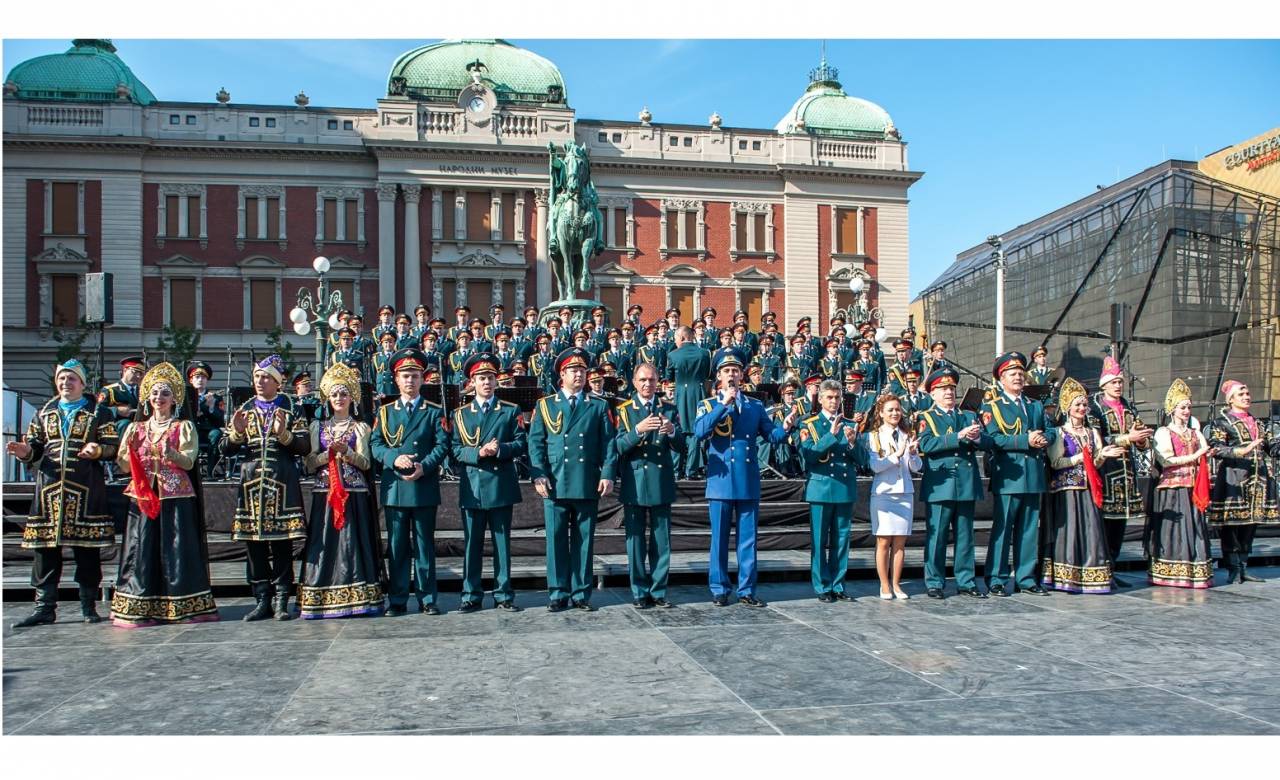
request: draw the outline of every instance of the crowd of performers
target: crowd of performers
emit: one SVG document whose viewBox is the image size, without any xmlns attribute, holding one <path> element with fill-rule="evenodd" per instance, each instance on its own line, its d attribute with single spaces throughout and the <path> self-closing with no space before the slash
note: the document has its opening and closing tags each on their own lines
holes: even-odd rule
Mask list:
<svg viewBox="0 0 1280 780">
<path fill-rule="evenodd" d="M 527 478 L 544 504 L 548 610 L 591 609 L 594 532 L 600 499 L 616 491 L 622 504 L 633 605 L 666 608 L 672 506 L 678 479 L 704 479 L 711 521 L 709 584 L 714 604 L 765 605 L 756 595 L 756 529 L 762 472 L 804 480 L 812 532 L 811 581 L 819 601 L 850 601 L 844 585 L 859 475 L 870 475 L 870 513 L 882 599 L 907 598 L 899 581 L 917 500 L 927 506 L 924 580 L 928 597 L 943 598 L 949 542 L 957 592 L 975 598 L 1052 590 L 1097 594 L 1128 586 L 1114 571 L 1127 524 L 1145 519 L 1144 548 L 1153 585 L 1206 589 L 1214 580 L 1209 534 L 1216 529 L 1229 582 L 1259 581 L 1246 569 L 1256 526 L 1280 523 L 1273 458 L 1280 457 L 1280 441 L 1250 413 L 1250 389 L 1235 380 L 1221 385 L 1223 409 L 1201 427 L 1186 383 L 1175 380 L 1163 402 L 1168 424 L 1151 429 L 1126 397 L 1123 373 L 1109 356 L 1092 397 L 1074 378 L 1060 382 L 1054 415 L 1024 389 L 1049 381 L 1046 352 L 999 356 L 980 410 L 960 409 L 959 374 L 939 340 L 924 354 L 908 328 L 887 361 L 868 322 L 854 341 L 836 318 L 829 338 L 816 338 L 804 317 L 790 338 L 779 338 L 772 313 L 753 334 L 742 311 L 721 331 L 711 308 L 690 328 L 675 310 L 643 329 L 637 305 L 618 328 L 605 328 L 603 306 L 578 323 L 569 309 L 537 326 L 536 309 L 507 323 L 499 304 L 485 323 L 460 306 L 452 329 L 419 306 L 415 322 L 384 306 L 370 340 L 358 315 L 344 314 L 315 395 L 307 372 L 287 378 L 281 358 L 271 355 L 253 365 L 252 396 L 232 408 L 208 386 L 212 370 L 197 360 L 183 374 L 167 362 L 148 367 L 139 355 L 122 360 L 121 380 L 88 395 L 84 367 L 73 359 L 54 368 L 56 392 L 7 451 L 36 471 L 36 494 L 21 544 L 32 551 L 36 609 L 19 627 L 54 622 L 64 546 L 72 549 L 83 620 L 96 623 L 101 549 L 116 545 L 103 465 L 111 462 L 130 504 L 109 615 L 121 627 L 219 619 L 209 579 L 202 483 L 218 458 L 237 461 L 238 496 L 230 537 L 247 545 L 247 579 L 256 601 L 244 620 L 290 619 L 292 596 L 302 619 L 439 611 L 434 540 L 443 473 L 456 477 L 464 540 L 461 613 L 483 607 L 482 558 L 486 536 L 492 545 L 494 608 L 517 610 L 511 579 L 511 517 Z M 994 504 L 983 589 L 976 578 L 973 523 L 985 473 Z M 498 387 L 531 375 L 544 393 L 529 412 L 499 397 Z M 443 409 L 423 383 L 459 383 L 465 393 L 456 408 Z M 1137 461 L 1150 450 L 1155 474 L 1143 491 Z M 780 403 L 763 404 L 758 387 L 779 384 Z M 728 573 L 730 535 L 737 543 L 737 582 Z M 623 379 L 621 393 L 606 395 L 601 385 L 609 375 Z M 303 540 L 300 581 L 295 583 L 294 540 Z M 303 477 L 314 478 L 310 507 L 304 506 Z"/>
</svg>

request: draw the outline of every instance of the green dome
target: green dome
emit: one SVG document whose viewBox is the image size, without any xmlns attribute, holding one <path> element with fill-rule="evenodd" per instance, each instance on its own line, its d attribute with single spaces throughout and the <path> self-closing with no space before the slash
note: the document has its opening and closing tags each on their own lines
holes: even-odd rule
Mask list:
<svg viewBox="0 0 1280 780">
<path fill-rule="evenodd" d="M 388 79 L 388 94 L 403 95 L 428 100 L 455 100 L 465 87 L 473 83 L 471 68 L 478 68 L 482 82 L 493 90 L 499 102 L 533 104 L 566 102 L 567 96 L 563 79 L 557 67 L 547 59 L 500 39 L 446 40 L 419 47 L 403 54 L 393 63 Z"/>
<path fill-rule="evenodd" d="M 90 102 L 112 102 L 122 99 L 143 106 L 156 102 L 155 96 L 116 54 L 115 46 L 108 39 L 76 39 L 66 53 L 39 56 L 18 64 L 10 72 L 6 80 L 6 93 L 21 99 Z"/>
<path fill-rule="evenodd" d="M 774 128 L 780 133 L 806 132 L 814 134 L 882 139 L 888 136 L 896 136 L 897 132 L 889 115 L 883 108 L 867 100 L 847 95 L 837 80 L 838 71 L 828 65 L 824 59 L 817 69 L 810 72 L 811 83 L 804 93 Z"/>
</svg>

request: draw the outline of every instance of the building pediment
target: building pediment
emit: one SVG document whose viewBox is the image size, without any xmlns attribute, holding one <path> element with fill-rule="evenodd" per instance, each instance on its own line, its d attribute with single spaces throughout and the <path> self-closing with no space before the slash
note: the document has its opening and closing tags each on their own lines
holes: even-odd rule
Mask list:
<svg viewBox="0 0 1280 780">
<path fill-rule="evenodd" d="M 66 263 L 73 264 L 89 262 L 89 258 L 83 253 L 58 242 L 57 244 L 44 250 L 32 258 L 34 262 L 41 263 Z"/>
<path fill-rule="evenodd" d="M 597 276 L 618 277 L 631 277 L 636 275 L 635 272 L 624 267 L 615 261 L 609 261 L 599 268 L 592 271 L 592 274 Z"/>
<path fill-rule="evenodd" d="M 193 272 L 201 271 L 207 267 L 207 263 L 203 261 L 181 254 L 176 254 L 158 261 L 155 264 L 165 271 L 178 271 L 189 270 Z"/>
<path fill-rule="evenodd" d="M 667 269 L 662 272 L 662 276 L 669 279 L 684 279 L 697 280 L 708 278 L 706 273 L 693 266 L 686 264 L 679 264 Z"/>
<path fill-rule="evenodd" d="M 239 260 L 236 264 L 242 275 L 251 276 L 255 275 L 262 276 L 281 276 L 288 267 L 284 262 L 265 255 L 255 255 Z"/>
<path fill-rule="evenodd" d="M 765 272 L 754 266 L 751 266 L 731 275 L 733 279 L 740 282 L 755 282 L 768 283 L 777 280 L 776 276 Z"/>
</svg>

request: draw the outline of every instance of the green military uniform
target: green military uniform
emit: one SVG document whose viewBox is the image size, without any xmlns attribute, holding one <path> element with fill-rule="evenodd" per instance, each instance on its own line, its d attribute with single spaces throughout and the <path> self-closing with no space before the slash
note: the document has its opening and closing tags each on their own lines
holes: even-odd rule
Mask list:
<svg viewBox="0 0 1280 780">
<path fill-rule="evenodd" d="M 904 395 L 902 400 L 903 410 L 909 421 L 914 425 L 918 415 L 925 410 L 929 409 L 933 404 L 933 400 L 930 394 L 918 389 L 914 392 L 909 392 Z"/>
<path fill-rule="evenodd" d="M 543 500 L 547 539 L 547 578 L 550 601 L 555 605 L 571 598 L 576 606 L 588 604 L 591 595 L 593 566 L 593 532 L 598 510 L 600 480 L 613 480 L 616 466 L 615 427 L 606 401 L 582 391 L 571 400 L 561 391 L 540 399 L 534 411 L 529 436 L 530 472 L 532 479 L 546 478 L 550 483 L 550 497 Z M 563 354 L 555 363 L 560 364 L 564 358 Z M 571 348 L 576 354 L 586 352 Z"/>
<path fill-rule="evenodd" d="M 705 397 L 706 383 L 711 373 L 711 354 L 690 341 L 668 354 L 667 366 L 668 378 L 675 380 L 676 400 L 680 423 L 685 439 L 685 448 L 679 470 L 679 476 L 689 479 L 705 467 L 705 461 L 699 441 L 693 432 L 699 402 Z"/>
<path fill-rule="evenodd" d="M 104 386 L 100 391 L 97 397 L 98 404 L 108 407 L 107 412 L 115 422 L 117 437 L 123 434 L 125 429 L 132 420 L 139 405 L 138 388 L 118 381 Z M 116 410 L 116 406 L 129 406 L 129 412 L 122 415 Z"/>
<path fill-rule="evenodd" d="M 393 372 L 391 370 L 391 359 L 394 353 L 390 352 L 378 352 L 373 355 L 372 362 L 375 379 L 375 385 L 377 393 L 382 396 L 398 395 L 398 390 Z"/>
<path fill-rule="evenodd" d="M 380 407 L 370 439 L 371 455 L 382 467 L 380 498 L 387 524 L 389 555 L 389 584 L 388 593 L 390 608 L 403 610 L 408 602 L 410 561 L 413 561 L 416 596 L 423 610 L 433 605 L 436 598 L 435 552 L 434 537 L 437 510 L 440 502 L 439 479 L 440 466 L 448 455 L 448 438 L 442 426 L 442 414 L 439 406 L 419 397 L 407 403 L 401 399 Z M 424 468 L 422 476 L 414 481 L 405 480 L 396 470 L 395 459 L 405 453 Z M 407 350 L 397 353 L 392 364 L 403 367 L 404 352 L 420 352 L 416 350 Z"/>
<path fill-rule="evenodd" d="M 514 595 L 511 579 L 510 529 L 513 506 L 522 501 L 515 462 L 526 455 L 525 425 L 518 406 L 495 398 L 489 399 L 484 411 L 478 398 L 454 411 L 450 441 L 453 458 L 459 466 L 459 499 L 463 516 L 464 548 L 462 602 L 478 605 L 483 599 L 481 572 L 486 526 L 491 536 L 494 559 L 494 583 L 493 596 L 496 606 L 513 603 Z M 480 457 L 478 449 L 494 438 L 499 443 L 497 455 Z"/>
<path fill-rule="evenodd" d="M 853 424 L 842 416 L 836 433 L 831 432 L 831 420 L 823 412 L 809 417 L 800 425 L 800 448 L 807 474 L 804 498 L 809 504 L 811 525 L 811 584 L 821 599 L 845 598 L 844 578 L 847 573 L 853 508 L 857 495 L 857 466 L 865 464 L 865 453 L 857 443 L 850 443 L 843 432 Z"/>
<path fill-rule="evenodd" d="M 908 371 L 913 369 L 914 364 L 909 361 L 904 363 L 895 360 L 893 364 L 889 366 L 886 378 L 889 391 L 900 397 L 906 395 L 906 375 Z"/>
<path fill-rule="evenodd" d="M 665 598 L 670 560 L 670 527 L 671 505 L 675 499 L 677 455 L 685 450 L 685 441 L 680 429 L 676 406 L 654 397 L 647 403 L 637 394 L 619 406 L 616 445 L 620 484 L 619 500 L 623 505 L 629 573 L 633 599 L 652 601 Z M 675 429 L 669 437 L 656 431 L 636 432 L 634 427 L 651 413 L 656 413 L 672 423 Z"/>
<path fill-rule="evenodd" d="M 954 575 L 958 589 L 963 592 L 975 592 L 975 555 L 973 529 L 975 501 L 983 497 L 977 454 L 991 447 L 992 439 L 984 431 L 977 442 L 959 438 L 957 432 L 978 421 L 973 414 L 956 408 L 945 410 L 935 406 L 920 412 L 916 423 L 920 450 L 924 463 L 919 497 L 928 505 L 927 534 L 925 548 L 925 583 L 927 588 L 941 591 L 945 585 L 948 532 L 954 528 Z"/>
</svg>

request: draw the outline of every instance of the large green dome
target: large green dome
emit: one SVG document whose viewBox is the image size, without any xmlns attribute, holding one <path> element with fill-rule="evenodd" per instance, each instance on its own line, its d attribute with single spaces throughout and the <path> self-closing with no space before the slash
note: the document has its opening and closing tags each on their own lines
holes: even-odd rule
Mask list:
<svg viewBox="0 0 1280 780">
<path fill-rule="evenodd" d="M 472 68 L 477 69 L 482 82 L 493 90 L 499 102 L 533 104 L 566 102 L 567 94 L 561 73 L 552 62 L 532 52 L 500 39 L 468 39 L 444 41 L 419 47 L 401 55 L 393 64 L 388 79 L 388 94 L 401 94 L 428 100 L 455 100 L 465 87 L 473 83 Z"/>
<path fill-rule="evenodd" d="M 90 102 L 112 102 L 122 99 L 141 105 L 148 105 L 156 101 L 155 95 L 140 81 L 117 55 L 114 45 L 108 39 L 76 39 L 66 53 L 39 56 L 18 64 L 10 72 L 6 80 L 6 93 L 21 99 Z"/>
<path fill-rule="evenodd" d="M 847 95 L 836 78 L 839 72 L 824 60 L 810 74 L 811 84 L 774 128 L 780 133 L 807 132 L 811 134 L 833 135 L 872 139 L 882 139 L 897 133 L 890 116 L 882 107 L 870 101 Z"/>
</svg>

